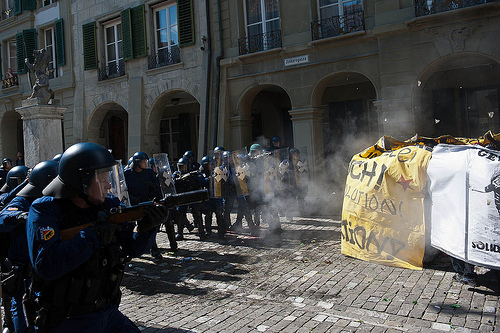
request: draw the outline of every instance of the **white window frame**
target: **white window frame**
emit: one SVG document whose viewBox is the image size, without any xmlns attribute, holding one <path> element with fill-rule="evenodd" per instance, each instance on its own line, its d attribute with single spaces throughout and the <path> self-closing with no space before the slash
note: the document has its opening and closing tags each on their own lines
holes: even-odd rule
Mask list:
<svg viewBox="0 0 500 333">
<path fill-rule="evenodd" d="M 7 41 L 7 58 L 8 60 L 7 65 L 8 65 L 7 69 L 11 68 L 14 73 L 17 73 L 18 70 L 17 65 L 17 54 L 16 41 L 17 40 L 14 39 Z M 11 53 L 11 45 L 14 45 L 13 52 L 13 56 Z M 13 65 L 15 65 L 14 69 Z"/>
<path fill-rule="evenodd" d="M 49 6 L 57 1 L 55 0 L 41 0 L 41 7 L 44 7 Z M 45 3 L 48 2 L 47 4 Z"/>
<path fill-rule="evenodd" d="M 177 2 L 175 2 L 165 5 L 158 6 L 153 9 L 154 33 L 155 48 L 156 54 L 166 49 L 171 50 L 173 46 L 179 46 L 178 33 L 178 23 L 177 10 L 176 13 L 176 23 L 172 24 L 170 21 L 169 10 L 177 6 Z M 158 31 L 163 29 L 167 29 L 168 39 L 168 45 L 165 47 L 160 47 L 160 43 L 158 39 Z M 158 12 L 163 11 L 162 10 L 166 11 L 167 27 L 158 27 L 157 18 Z M 177 42 L 171 40 L 171 32 L 173 29 L 177 29 Z"/>
<path fill-rule="evenodd" d="M 339 0 L 335 3 L 322 6 L 320 4 L 320 0 L 317 0 L 318 8 L 318 16 L 320 20 L 324 20 L 329 18 L 331 17 L 322 17 L 321 12 L 322 9 L 337 6 L 338 8 L 339 17 L 343 17 L 346 13 L 344 13 L 346 7 L 348 7 L 344 5 L 354 2 L 358 2 L 363 8 L 363 4 L 362 1 L 358 0 Z"/>
<path fill-rule="evenodd" d="M 273 21 L 280 20 L 280 12 L 279 15 L 275 18 L 271 18 L 273 19 L 266 20 L 265 4 L 265 0 L 260 0 L 261 16 L 261 20 L 258 22 L 250 24 L 248 23 L 247 6 L 247 0 L 243 0 L 244 2 L 244 7 L 245 23 L 246 29 L 245 33 L 248 37 L 252 37 L 248 35 L 249 27 L 254 26 L 261 25 L 262 27 L 262 36 L 271 31 L 267 31 L 267 23 Z"/>
<path fill-rule="evenodd" d="M 57 67 L 56 56 L 55 34 L 55 27 L 53 26 L 43 30 L 43 40 L 44 46 L 46 49 L 51 46 L 51 60 L 49 63 L 49 69 L 51 64 L 53 69 L 54 69 L 53 74 L 53 78 L 58 78 L 56 77 L 62 76 L 62 69 Z M 51 36 L 52 44 L 48 44 L 47 37 L 47 32 L 49 32 Z"/>
<path fill-rule="evenodd" d="M 122 48 L 123 36 L 120 30 L 120 35 L 122 35 L 122 39 L 118 39 L 118 26 L 120 26 L 119 29 L 121 29 L 121 23 L 122 25 L 121 19 L 114 19 L 116 20 L 109 21 L 103 24 L 104 41 L 105 55 L 105 59 L 106 67 L 110 68 L 111 64 L 115 65 L 118 73 L 119 65 L 120 61 L 123 61 L 123 53 L 121 49 Z M 107 38 L 107 29 L 113 28 L 115 38 L 115 42 L 108 43 Z M 110 61 L 108 53 L 108 46 L 113 45 L 114 43 L 114 50 L 115 48 L 116 59 Z M 121 52 L 121 57 L 119 56 Z"/>
</svg>

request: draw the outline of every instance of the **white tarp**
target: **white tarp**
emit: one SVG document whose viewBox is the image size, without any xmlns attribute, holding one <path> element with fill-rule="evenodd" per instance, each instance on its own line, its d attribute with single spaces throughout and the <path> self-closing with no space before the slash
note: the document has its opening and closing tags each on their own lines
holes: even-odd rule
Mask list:
<svg viewBox="0 0 500 333">
<path fill-rule="evenodd" d="M 490 268 L 500 269 L 500 152 L 479 146 L 463 145 L 450 145 L 440 144 L 434 148 L 427 170 L 429 185 L 429 192 L 432 200 L 431 223 L 431 245 L 452 256 L 470 263 Z"/>
</svg>

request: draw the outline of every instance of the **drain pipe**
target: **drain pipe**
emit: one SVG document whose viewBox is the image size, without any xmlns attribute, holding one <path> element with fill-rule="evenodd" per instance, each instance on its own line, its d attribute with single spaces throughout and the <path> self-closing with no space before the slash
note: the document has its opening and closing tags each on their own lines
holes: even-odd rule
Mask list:
<svg viewBox="0 0 500 333">
<path fill-rule="evenodd" d="M 207 40 L 206 40 L 208 56 L 207 57 L 208 61 L 206 81 L 206 95 L 205 102 L 206 106 L 205 113 L 204 139 L 203 156 L 206 156 L 208 151 L 208 138 L 210 107 L 211 78 L 212 63 L 211 60 L 212 56 L 211 37 L 211 30 L 210 11 L 209 0 L 205 0 L 206 7 L 207 29 Z"/>
<path fill-rule="evenodd" d="M 216 127 L 213 133 L 213 145 L 218 145 L 217 140 L 219 124 L 218 125 L 219 119 L 219 108 L 221 77 L 221 69 L 220 63 L 224 56 L 223 39 L 222 27 L 221 16 L 221 7 L 220 0 L 217 0 L 217 13 L 218 21 L 219 43 L 219 55 L 216 59 L 216 79 L 215 94 L 214 117 L 214 123 Z"/>
</svg>

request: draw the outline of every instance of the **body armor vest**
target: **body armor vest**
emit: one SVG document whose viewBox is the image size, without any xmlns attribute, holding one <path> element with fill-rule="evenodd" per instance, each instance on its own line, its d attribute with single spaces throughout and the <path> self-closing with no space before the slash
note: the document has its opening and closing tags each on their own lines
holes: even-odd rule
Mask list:
<svg viewBox="0 0 500 333">
<path fill-rule="evenodd" d="M 124 271 L 126 260 L 126 256 L 122 251 L 115 235 L 112 241 L 95 253 L 84 263 L 76 269 L 61 277 L 52 281 L 43 280 L 34 273 L 33 280 L 33 290 L 39 295 L 37 301 L 39 308 L 36 326 L 55 327 L 66 317 L 97 311 L 110 304 L 120 304 L 121 292 L 119 288 Z M 86 209 L 79 209 L 66 200 L 61 200 L 60 204 L 63 217 L 59 226 L 61 230 L 97 220 L 99 211 L 103 207 L 93 207 Z"/>
</svg>

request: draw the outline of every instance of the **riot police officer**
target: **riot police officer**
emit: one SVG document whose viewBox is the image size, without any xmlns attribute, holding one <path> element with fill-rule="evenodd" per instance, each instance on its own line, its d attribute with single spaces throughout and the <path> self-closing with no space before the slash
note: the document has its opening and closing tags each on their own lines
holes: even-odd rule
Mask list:
<svg viewBox="0 0 500 333">
<path fill-rule="evenodd" d="M 5 183 L 7 174 L 13 166 L 12 161 L 10 158 L 4 158 L 2 161 L 2 165 L 0 168 L 0 186 L 3 186 Z"/>
<path fill-rule="evenodd" d="M 212 217 L 215 212 L 218 233 L 219 238 L 224 238 L 224 234 L 225 228 L 224 229 L 223 210 L 223 204 L 222 199 L 217 197 L 211 196 L 208 201 L 204 201 L 202 211 L 205 216 L 205 229 L 208 237 L 212 234 Z M 204 156 L 201 160 L 200 172 L 203 177 L 203 187 L 208 188 L 210 185 L 210 179 L 212 176 L 212 159 L 208 156 Z"/>
<path fill-rule="evenodd" d="M 200 164 L 195 160 L 195 156 L 193 152 L 189 150 L 184 153 L 183 158 L 187 158 L 189 162 L 188 165 L 188 170 L 189 172 L 194 171 L 198 171 L 200 167 Z"/>
<path fill-rule="evenodd" d="M 142 202 L 150 201 L 156 198 L 160 198 L 162 197 L 158 180 L 155 173 L 149 166 L 149 158 L 147 153 L 138 151 L 132 157 L 132 162 L 130 168 L 124 171 L 124 174 L 127 185 L 131 203 L 132 205 L 136 205 Z M 162 257 L 155 239 L 150 252 L 153 257 L 160 260 Z"/>
<path fill-rule="evenodd" d="M 11 310 L 13 324 L 15 332 L 23 333 L 27 329 L 22 304 L 22 300 L 25 289 L 23 283 L 30 277 L 30 262 L 25 227 L 26 220 L 31 203 L 37 198 L 42 197 L 42 191 L 57 175 L 57 163 L 52 161 L 44 161 L 36 165 L 31 172 L 29 178 L 29 183 L 19 191 L 17 195 L 0 213 L 0 231 L 2 239 L 1 250 L 4 263 L 4 268 L 7 268 L 5 283 L 2 287 L 4 295 L 11 298 Z"/>
<path fill-rule="evenodd" d="M 35 200 L 31 206 L 26 224 L 28 249 L 33 270 L 33 293 L 36 297 L 37 310 L 35 323 L 37 327 L 56 332 L 139 332 L 138 328 L 118 310 L 120 299 L 120 283 L 123 275 L 127 257 L 138 257 L 149 248 L 155 234 L 155 227 L 166 220 L 168 213 L 164 207 L 146 206 L 144 217 L 137 222 L 127 222 L 117 225 L 107 221 L 109 209 L 121 205 L 116 197 L 108 195 L 111 185 L 109 181 L 110 174 L 117 171 L 117 166 L 113 156 L 107 149 L 97 144 L 85 142 L 73 145 L 64 152 L 59 164 L 58 176 L 43 190 L 44 197 Z M 68 228 L 76 227 L 81 230 L 63 240 L 61 236 Z"/>
<path fill-rule="evenodd" d="M 173 179 L 177 193 L 182 193 L 197 190 L 201 188 L 203 183 L 203 180 L 198 170 L 189 172 L 189 166 L 190 164 L 188 159 L 183 157 L 179 159 L 177 166 L 177 170 L 173 175 Z M 176 240 L 183 240 L 183 230 L 185 226 L 191 232 L 194 228 L 187 219 L 187 214 L 188 206 L 180 206 L 182 207 L 177 207 L 174 213 L 174 220 L 178 227 L 178 232 L 176 236 Z M 206 238 L 206 234 L 202 224 L 202 212 L 201 214 L 202 204 L 198 203 L 189 206 L 192 214 L 195 226 L 198 228 L 198 236 L 202 239 Z"/>
<path fill-rule="evenodd" d="M 6 178 L 6 182 L 0 190 L 1 195 L 0 196 L 0 207 L 5 207 L 17 194 L 28 182 L 28 175 L 29 169 L 24 166 L 16 166 L 11 169 L 8 173 Z"/>
</svg>

